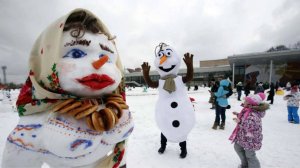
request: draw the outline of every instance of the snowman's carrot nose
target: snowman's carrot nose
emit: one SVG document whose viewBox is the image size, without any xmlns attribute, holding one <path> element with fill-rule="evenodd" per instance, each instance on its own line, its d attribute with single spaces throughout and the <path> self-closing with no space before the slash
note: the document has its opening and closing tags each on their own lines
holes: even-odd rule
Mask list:
<svg viewBox="0 0 300 168">
<path fill-rule="evenodd" d="M 96 70 L 100 69 L 108 60 L 110 58 L 106 55 L 103 56 L 97 60 L 92 63 L 92 65 Z"/>
<path fill-rule="evenodd" d="M 160 59 L 160 61 L 159 65 L 160 65 L 166 61 L 167 60 L 167 56 L 163 55 Z"/>
</svg>

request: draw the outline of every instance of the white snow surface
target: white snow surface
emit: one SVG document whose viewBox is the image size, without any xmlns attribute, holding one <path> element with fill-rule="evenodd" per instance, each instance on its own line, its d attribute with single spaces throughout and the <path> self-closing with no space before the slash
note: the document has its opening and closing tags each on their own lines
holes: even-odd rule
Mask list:
<svg viewBox="0 0 300 168">
<path fill-rule="evenodd" d="M 215 130 L 211 129 L 215 116 L 215 111 L 208 108 L 212 106 L 208 102 L 210 95 L 207 88 L 199 87 L 198 91 L 189 91 L 188 95 L 195 99 L 194 106 L 196 114 L 196 124 L 194 128 L 188 136 L 187 144 L 188 156 L 184 159 L 179 158 L 180 150 L 179 144 L 175 143 L 168 143 L 164 154 L 158 154 L 157 150 L 160 148 L 160 131 L 157 127 L 154 118 L 154 112 L 155 104 L 158 98 L 157 89 L 148 89 L 148 92 L 143 92 L 143 88 L 136 88 L 127 90 L 127 102 L 133 114 L 135 124 L 135 128 L 129 139 L 127 154 L 127 168 L 134 168 L 200 168 L 237 168 L 240 163 L 240 161 L 234 150 L 233 145 L 228 139 L 236 125 L 233 119 L 232 111 L 239 111 L 243 108 L 239 105 L 243 102 L 238 101 L 235 94 L 228 98 L 232 108 L 226 111 L 226 123 L 225 130 Z M 300 125 L 288 123 L 286 103 L 281 95 L 276 95 L 274 103 L 268 111 L 263 119 L 263 144 L 261 150 L 256 152 L 262 168 L 300 168 Z M 19 118 L 15 108 L 15 104 L 19 91 L 19 90 L 11 91 L 11 99 L 7 98 L 7 93 L 0 90 L 0 163 L 2 158 L 2 153 L 4 149 L 7 136 L 17 124 Z M 48 167 L 46 164 L 42 167 Z"/>
</svg>

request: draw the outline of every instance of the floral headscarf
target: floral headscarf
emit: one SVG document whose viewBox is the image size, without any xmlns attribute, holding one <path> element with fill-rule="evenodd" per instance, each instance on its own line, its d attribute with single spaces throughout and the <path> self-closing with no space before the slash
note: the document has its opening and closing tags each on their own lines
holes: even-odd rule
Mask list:
<svg viewBox="0 0 300 168">
<path fill-rule="evenodd" d="M 60 18 L 49 26 L 41 34 L 36 41 L 33 47 L 30 55 L 29 66 L 29 76 L 25 84 L 22 88 L 17 101 L 17 108 L 20 116 L 27 115 L 34 113 L 41 112 L 47 110 L 53 106 L 53 104 L 62 100 L 72 97 L 76 98 L 76 97 L 64 91 L 60 86 L 58 75 L 59 75 L 56 68 L 57 64 L 62 57 L 60 52 L 61 48 L 62 38 L 64 26 L 65 22 L 72 13 L 80 11 L 84 11 L 90 15 L 94 16 L 96 18 L 102 32 L 100 32 L 104 34 L 110 39 L 115 38 L 110 33 L 105 25 L 95 16 L 90 12 L 86 10 L 80 9 L 75 9 L 68 14 Z M 121 72 L 124 72 L 118 55 L 116 63 Z M 121 93 L 125 99 L 124 93 L 121 92 Z M 113 44 L 116 43 L 112 40 Z"/>
</svg>

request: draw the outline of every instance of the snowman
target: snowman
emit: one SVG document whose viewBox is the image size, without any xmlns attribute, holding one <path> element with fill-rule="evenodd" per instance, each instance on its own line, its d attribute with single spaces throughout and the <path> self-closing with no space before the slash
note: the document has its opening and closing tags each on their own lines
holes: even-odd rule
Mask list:
<svg viewBox="0 0 300 168">
<path fill-rule="evenodd" d="M 30 57 L 30 74 L 18 97 L 17 104 L 20 119 L 18 124 L 8 136 L 2 160 L 2 167 L 41 167 L 44 162 L 51 167 L 120 167 L 125 166 L 125 143 L 134 128 L 131 114 L 125 101 L 124 82 L 122 78 L 122 68 L 113 37 L 103 23 L 92 13 L 83 9 L 76 9 L 52 24 L 40 35 L 33 47 Z"/>
<path fill-rule="evenodd" d="M 146 82 L 150 87 L 154 88 L 158 88 L 159 94 L 155 109 L 155 119 L 158 126 L 161 131 L 161 148 L 157 151 L 161 154 L 164 153 L 167 143 L 167 141 L 178 143 L 181 148 L 181 152 L 180 157 L 185 158 L 187 154 L 186 144 L 186 140 L 189 133 L 194 126 L 195 122 L 195 115 L 194 111 L 193 106 L 187 94 L 185 84 L 186 83 L 193 79 L 193 55 L 188 53 L 185 54 L 183 59 L 187 66 L 187 76 L 177 76 L 180 67 L 181 59 L 177 54 L 173 48 L 168 45 L 164 43 L 160 43 L 155 50 L 155 59 L 154 64 L 160 76 L 159 81 L 152 81 L 149 75 L 150 67 L 147 62 L 143 62 L 142 66 L 144 78 Z"/>
</svg>

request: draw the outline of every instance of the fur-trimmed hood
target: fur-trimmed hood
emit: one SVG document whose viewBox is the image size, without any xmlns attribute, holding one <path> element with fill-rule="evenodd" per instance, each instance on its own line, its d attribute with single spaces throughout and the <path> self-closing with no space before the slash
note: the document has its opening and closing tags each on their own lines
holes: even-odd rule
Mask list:
<svg viewBox="0 0 300 168">
<path fill-rule="evenodd" d="M 268 110 L 270 105 L 264 102 L 262 103 L 261 103 L 257 106 L 252 106 L 251 108 L 254 110 L 258 112 L 266 112 L 264 111 Z"/>
</svg>

